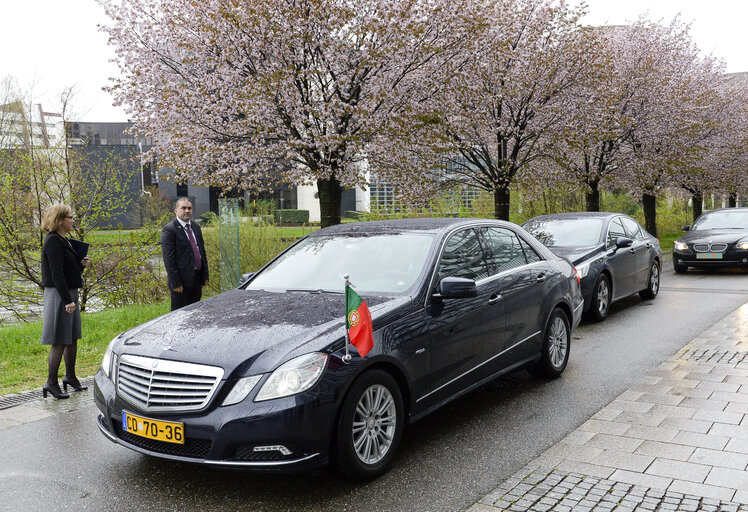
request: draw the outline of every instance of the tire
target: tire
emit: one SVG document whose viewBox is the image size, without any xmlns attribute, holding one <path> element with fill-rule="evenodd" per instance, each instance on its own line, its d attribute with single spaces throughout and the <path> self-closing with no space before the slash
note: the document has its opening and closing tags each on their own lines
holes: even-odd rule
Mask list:
<svg viewBox="0 0 748 512">
<path fill-rule="evenodd" d="M 547 378 L 555 378 L 560 376 L 563 372 L 568 362 L 570 349 L 570 330 L 569 321 L 567 317 L 560 308 L 555 308 L 552 313 L 545 328 L 543 343 L 541 350 L 541 360 L 529 370 L 535 376 Z"/>
<path fill-rule="evenodd" d="M 341 472 L 349 478 L 356 480 L 366 480 L 374 478 L 384 473 L 393 459 L 400 442 L 404 424 L 404 409 L 402 397 L 398 384 L 390 374 L 381 370 L 372 370 L 363 374 L 353 383 L 342 404 L 337 426 L 334 450 L 334 459 Z"/>
<path fill-rule="evenodd" d="M 688 267 L 689 266 L 683 265 L 679 265 L 675 263 L 673 263 L 673 268 L 675 272 L 679 274 L 683 274 L 687 273 Z"/>
<path fill-rule="evenodd" d="M 591 304 L 588 313 L 589 316 L 593 321 L 598 322 L 605 320 L 609 313 L 611 301 L 611 291 L 609 278 L 602 273 L 595 284 L 591 298 Z"/>
<path fill-rule="evenodd" d="M 640 296 L 645 299 L 655 299 L 659 291 L 660 285 L 660 269 L 659 265 L 657 261 L 653 261 L 651 266 L 649 275 L 648 280 L 648 285 L 646 289 L 639 292 Z"/>
</svg>

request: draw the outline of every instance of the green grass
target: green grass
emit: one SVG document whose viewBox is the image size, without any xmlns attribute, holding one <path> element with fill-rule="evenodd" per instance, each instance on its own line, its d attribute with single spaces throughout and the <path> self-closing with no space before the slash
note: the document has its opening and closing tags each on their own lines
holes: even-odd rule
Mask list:
<svg viewBox="0 0 748 512">
<path fill-rule="evenodd" d="M 130 240 L 131 236 L 138 234 L 139 230 L 137 229 L 133 229 L 131 230 L 99 230 L 91 232 L 85 235 L 85 240 L 94 245 L 98 245 L 111 244 L 119 242 L 126 242 Z"/>
<path fill-rule="evenodd" d="M 676 232 L 670 232 L 662 234 L 658 237 L 660 242 L 661 248 L 663 252 L 672 252 L 675 240 L 685 233 L 682 231 L 678 231 Z"/>
<path fill-rule="evenodd" d="M 42 386 L 46 379 L 49 347 L 40 344 L 42 325 L 41 321 L 0 327 L 0 396 L 10 393 Z M 157 305 L 132 306 L 93 313 L 82 313 L 82 339 L 78 341 L 78 353 L 76 367 L 77 374 L 81 377 L 93 375 L 99 368 L 103 354 L 111 339 L 123 331 L 168 312 L 169 308 L 168 301 Z M 64 361 L 60 368 L 60 375 L 64 375 Z"/>
</svg>

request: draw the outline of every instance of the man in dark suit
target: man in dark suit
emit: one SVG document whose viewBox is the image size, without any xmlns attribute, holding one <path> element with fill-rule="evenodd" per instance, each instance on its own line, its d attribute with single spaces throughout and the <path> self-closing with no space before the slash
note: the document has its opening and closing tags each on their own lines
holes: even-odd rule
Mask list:
<svg viewBox="0 0 748 512">
<path fill-rule="evenodd" d="M 202 294 L 202 287 L 208 284 L 208 264 L 202 234 L 199 225 L 191 222 L 193 203 L 187 198 L 182 197 L 176 200 L 175 209 L 176 219 L 162 229 L 161 237 L 162 255 L 167 274 L 167 280 L 170 291 L 172 311 L 199 301 Z"/>
</svg>

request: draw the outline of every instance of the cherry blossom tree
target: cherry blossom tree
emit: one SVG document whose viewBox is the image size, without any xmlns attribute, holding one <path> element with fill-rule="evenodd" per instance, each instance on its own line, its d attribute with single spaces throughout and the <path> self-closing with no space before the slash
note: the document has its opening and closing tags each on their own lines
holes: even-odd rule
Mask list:
<svg viewBox="0 0 748 512">
<path fill-rule="evenodd" d="M 124 77 L 114 81 L 111 90 L 137 122 L 137 130 L 160 139 L 153 151 L 163 165 L 175 168 L 175 179 L 230 188 L 264 189 L 275 175 L 292 184 L 317 183 L 323 227 L 340 222 L 341 187 L 365 186 L 366 147 L 376 135 L 399 129 L 392 121 L 417 108 L 424 92 L 435 89 L 436 72 L 471 35 L 463 29 L 467 2 L 437 0 L 99 0 L 114 23 L 107 29 Z"/>
<path fill-rule="evenodd" d="M 725 193 L 728 197 L 730 206 L 735 208 L 737 196 L 745 196 L 748 191 L 748 123 L 748 75 L 726 75 L 719 85 L 720 103 L 723 107 L 712 131 L 706 141 L 708 151 L 700 170 L 705 178 L 701 183 L 701 190 L 714 193 Z M 694 221 L 701 212 L 697 210 L 694 201 Z M 683 188 L 690 184 L 687 181 Z"/>
<path fill-rule="evenodd" d="M 635 76 L 641 86 L 633 97 L 634 107 L 631 113 L 633 131 L 628 139 L 628 159 L 624 171 L 619 177 L 632 192 L 641 194 L 645 218 L 645 228 L 656 237 L 656 198 L 662 188 L 677 183 L 672 177 L 696 168 L 706 149 L 701 142 L 714 123 L 707 114 L 715 102 L 714 76 L 721 72 L 713 58 L 701 58 L 699 50 L 690 39 L 688 28 L 677 18 L 668 26 L 645 22 L 635 23 L 620 35 L 632 49 L 626 60 L 626 69 Z"/>
<path fill-rule="evenodd" d="M 463 61 L 448 70 L 454 78 L 440 96 L 434 96 L 430 128 L 433 135 L 425 136 L 426 141 L 438 140 L 442 167 L 468 185 L 491 192 L 494 197 L 495 217 L 509 219 L 510 187 L 516 180 L 519 173 L 543 155 L 541 144 L 543 136 L 558 126 L 563 117 L 571 89 L 587 84 L 595 69 L 588 56 L 595 44 L 576 23 L 583 10 L 569 8 L 564 1 L 540 0 L 501 0 L 481 3 L 480 11 L 479 36 Z"/>
<path fill-rule="evenodd" d="M 621 150 L 631 133 L 631 124 L 627 116 L 632 108 L 631 97 L 635 84 L 625 79 L 632 78 L 620 69 L 620 53 L 623 49 L 613 44 L 617 39 L 615 33 L 625 29 L 619 26 L 607 27 L 594 27 L 586 34 L 594 43 L 590 61 L 597 68 L 596 79 L 576 88 L 567 101 L 568 110 L 556 129 L 548 134 L 548 156 L 556 164 L 568 183 L 580 187 L 585 192 L 586 211 L 600 211 L 600 189 L 610 184 L 619 169 Z"/>
</svg>

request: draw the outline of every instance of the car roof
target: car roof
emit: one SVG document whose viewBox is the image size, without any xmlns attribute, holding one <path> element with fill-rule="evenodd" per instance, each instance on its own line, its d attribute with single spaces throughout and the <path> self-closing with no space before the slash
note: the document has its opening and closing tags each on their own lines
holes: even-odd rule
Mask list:
<svg viewBox="0 0 748 512">
<path fill-rule="evenodd" d="M 414 232 L 435 233 L 456 227 L 474 225 L 478 223 L 486 225 L 491 224 L 498 226 L 517 226 L 508 222 L 491 219 L 469 218 L 406 218 L 391 220 L 356 222 L 340 224 L 321 229 L 310 234 L 309 236 L 321 236 L 338 234 L 345 235 Z"/>
<path fill-rule="evenodd" d="M 719 212 L 733 212 L 737 211 L 740 212 L 744 212 L 748 211 L 748 207 L 735 207 L 731 208 L 723 208 L 719 209 L 707 210 L 703 211 L 701 215 L 709 214 Z"/>
<path fill-rule="evenodd" d="M 615 212 L 570 212 L 564 213 L 543 215 L 534 217 L 526 222 L 538 220 L 552 220 L 556 219 L 561 220 L 570 219 L 593 218 L 602 218 L 604 219 L 616 216 L 624 216 L 628 217 L 628 215 Z"/>
</svg>

